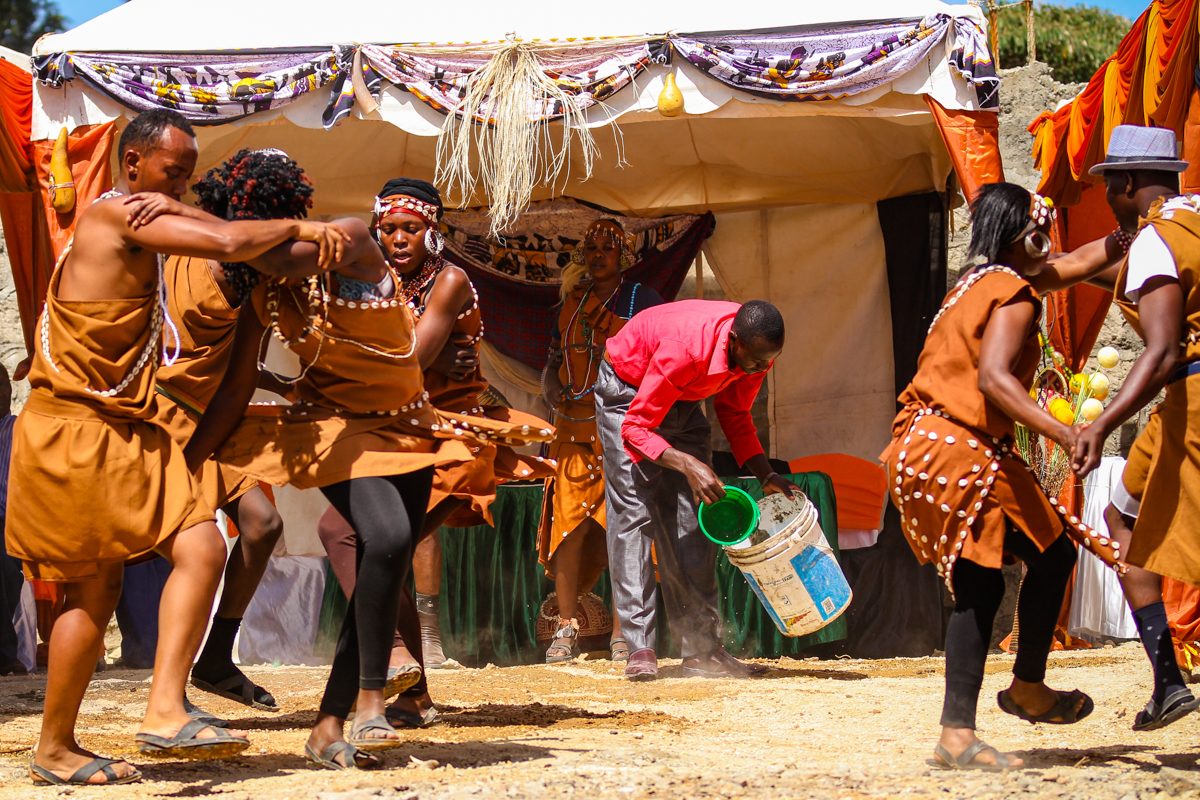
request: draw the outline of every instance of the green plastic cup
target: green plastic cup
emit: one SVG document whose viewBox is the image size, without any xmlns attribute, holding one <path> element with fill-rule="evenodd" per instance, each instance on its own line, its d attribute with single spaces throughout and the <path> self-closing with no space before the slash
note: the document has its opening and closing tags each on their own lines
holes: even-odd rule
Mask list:
<svg viewBox="0 0 1200 800">
<path fill-rule="evenodd" d="M 760 511 L 756 502 L 745 490 L 731 486 L 724 486 L 726 494 L 722 500 L 712 504 L 702 503 L 699 509 L 698 517 L 701 530 L 708 539 L 722 546 L 731 546 L 745 540 L 757 529 L 760 516 Z"/>
</svg>

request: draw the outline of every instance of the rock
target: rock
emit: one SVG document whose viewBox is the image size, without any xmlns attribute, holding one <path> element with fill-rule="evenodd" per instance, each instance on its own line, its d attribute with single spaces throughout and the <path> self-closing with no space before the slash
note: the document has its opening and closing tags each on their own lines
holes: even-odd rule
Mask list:
<svg viewBox="0 0 1200 800">
<path fill-rule="evenodd" d="M 1200 791 L 1200 777 L 1188 772 L 1168 767 L 1162 767 L 1158 777 L 1165 791 L 1171 796 L 1177 796 L 1190 791 Z"/>
<path fill-rule="evenodd" d="M 410 755 L 410 766 L 420 769 L 433 770 L 440 766 L 440 763 L 436 760 L 432 759 L 428 760 L 423 760 L 418 758 L 414 755 Z"/>
</svg>

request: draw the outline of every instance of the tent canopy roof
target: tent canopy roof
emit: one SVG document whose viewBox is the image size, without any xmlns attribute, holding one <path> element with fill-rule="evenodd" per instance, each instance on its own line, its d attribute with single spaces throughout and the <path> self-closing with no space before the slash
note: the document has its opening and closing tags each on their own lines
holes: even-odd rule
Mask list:
<svg viewBox="0 0 1200 800">
<path fill-rule="evenodd" d="M 201 17 L 194 6 L 186 3 L 164 3 L 160 0 L 133 0 L 68 32 L 44 37 L 34 47 L 34 55 L 58 52 L 188 52 L 245 49 L 293 49 L 355 43 L 397 44 L 499 41 L 511 32 L 524 39 L 624 36 L 681 32 L 742 31 L 919 18 L 938 13 L 981 18 L 977 7 L 929 0 L 854 0 L 838 3 L 725 4 L 690 0 L 656 0 L 638 5 L 635 15 L 620 7 L 599 14 L 592 3 L 563 4 L 554 0 L 526 0 L 520 3 L 501 3 L 490 0 L 460 0 L 439 13 L 428 13 L 417 5 L 407 13 L 394 6 L 360 0 L 342 0 L 332 5 L 314 0 L 303 0 L 256 11 L 242 0 L 206 0 Z"/>
</svg>

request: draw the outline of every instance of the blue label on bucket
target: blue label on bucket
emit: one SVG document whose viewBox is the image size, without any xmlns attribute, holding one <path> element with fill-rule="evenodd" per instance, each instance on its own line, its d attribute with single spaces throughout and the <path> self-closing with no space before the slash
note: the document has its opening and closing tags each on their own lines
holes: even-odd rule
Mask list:
<svg viewBox="0 0 1200 800">
<path fill-rule="evenodd" d="M 849 601 L 850 591 L 847 583 L 836 561 L 816 547 L 808 546 L 790 562 L 823 619 L 827 620 Z"/>
<path fill-rule="evenodd" d="M 778 615 L 772 605 L 767 599 L 751 572 L 741 571 L 748 584 L 781 632 L 787 633 L 787 626 Z"/>
</svg>

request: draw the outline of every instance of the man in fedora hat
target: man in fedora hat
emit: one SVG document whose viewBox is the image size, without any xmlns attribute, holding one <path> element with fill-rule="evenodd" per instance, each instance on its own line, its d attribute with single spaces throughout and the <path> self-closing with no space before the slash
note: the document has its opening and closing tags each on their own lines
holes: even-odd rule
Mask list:
<svg viewBox="0 0 1200 800">
<path fill-rule="evenodd" d="M 1146 344 L 1113 402 L 1079 438 L 1072 463 L 1081 478 L 1098 465 L 1106 438 L 1166 388 L 1166 397 L 1132 447 L 1124 472 L 1104 516 L 1130 567 L 1120 580 L 1154 671 L 1154 693 L 1145 710 L 1136 715 L 1134 731 L 1153 730 L 1175 722 L 1200 706 L 1179 670 L 1162 594 L 1162 574 L 1200 586 L 1200 324 L 1200 197 L 1179 193 L 1179 175 L 1189 164 L 1178 159 L 1175 133 L 1168 129 L 1123 125 L 1113 129 L 1105 160 L 1088 171 L 1105 179 L 1106 197 L 1120 226 L 1114 235 L 1128 251 L 1125 260 L 1088 279 L 1114 291 L 1117 304 Z"/>
</svg>

